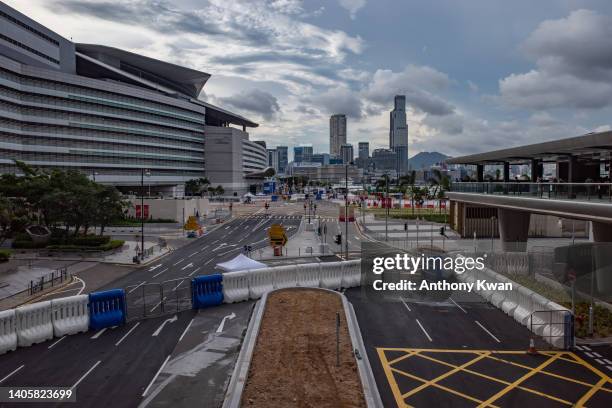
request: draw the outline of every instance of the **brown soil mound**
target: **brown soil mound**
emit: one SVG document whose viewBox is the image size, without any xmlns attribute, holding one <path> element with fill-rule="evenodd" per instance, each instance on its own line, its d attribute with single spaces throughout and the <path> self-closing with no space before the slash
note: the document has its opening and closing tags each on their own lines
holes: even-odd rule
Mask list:
<svg viewBox="0 0 612 408">
<path fill-rule="evenodd" d="M 273 292 L 268 299 L 242 400 L 242 407 L 272 408 L 279 407 L 322 408 L 365 407 L 361 384 L 351 344 L 341 299 L 338 295 L 323 291 L 306 289 Z M 336 312 L 340 312 L 340 366 L 336 367 L 336 339 L 335 341 Z"/>
</svg>

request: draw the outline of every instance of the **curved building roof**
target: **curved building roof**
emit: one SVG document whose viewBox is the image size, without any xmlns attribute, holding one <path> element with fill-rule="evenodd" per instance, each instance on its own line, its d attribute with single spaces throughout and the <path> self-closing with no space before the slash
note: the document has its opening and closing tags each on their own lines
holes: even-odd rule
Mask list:
<svg viewBox="0 0 612 408">
<path fill-rule="evenodd" d="M 132 81 L 145 80 L 143 82 L 154 83 L 196 99 L 210 76 L 210 74 L 200 71 L 173 64 L 112 47 L 101 45 L 76 43 L 77 56 L 85 57 L 90 64 L 95 64 L 97 70 L 103 70 L 106 75 L 111 74 L 125 77 Z"/>
</svg>

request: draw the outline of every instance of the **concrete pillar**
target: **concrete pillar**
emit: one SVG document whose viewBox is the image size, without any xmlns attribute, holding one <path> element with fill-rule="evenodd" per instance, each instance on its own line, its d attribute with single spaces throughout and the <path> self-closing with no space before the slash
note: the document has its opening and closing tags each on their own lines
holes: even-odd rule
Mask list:
<svg viewBox="0 0 612 408">
<path fill-rule="evenodd" d="M 477 181 L 479 182 L 483 182 L 484 180 L 484 165 L 482 164 L 477 164 Z"/>
<path fill-rule="evenodd" d="M 539 177 L 542 177 L 542 171 L 543 169 L 541 160 L 536 159 L 532 159 L 531 162 L 531 182 L 536 182 Z"/>
<path fill-rule="evenodd" d="M 451 200 L 449 200 L 449 226 L 451 229 L 456 231 L 455 214 L 455 206 L 456 202 Z"/>
<path fill-rule="evenodd" d="M 594 242 L 612 242 L 612 224 L 592 221 L 592 233 Z"/>
<path fill-rule="evenodd" d="M 503 209 L 498 209 L 499 233 L 502 245 L 502 249 L 506 252 L 525 252 L 527 248 L 527 243 L 530 220 L 530 213 L 526 212 Z"/>
<path fill-rule="evenodd" d="M 507 183 L 508 182 L 510 181 L 510 166 L 509 162 L 504 162 L 503 165 L 503 181 Z"/>
</svg>

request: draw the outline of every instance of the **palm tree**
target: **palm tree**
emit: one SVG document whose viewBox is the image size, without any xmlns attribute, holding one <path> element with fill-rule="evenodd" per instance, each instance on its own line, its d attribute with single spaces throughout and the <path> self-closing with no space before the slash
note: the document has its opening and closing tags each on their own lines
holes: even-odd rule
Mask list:
<svg viewBox="0 0 612 408">
<path fill-rule="evenodd" d="M 416 177 L 416 171 L 412 170 L 409 174 L 404 175 L 399 178 L 399 182 L 400 188 L 403 193 L 410 191 L 411 202 L 412 214 L 414 214 L 414 199 L 416 191 L 415 189 Z"/>
<path fill-rule="evenodd" d="M 429 180 L 431 186 L 434 186 L 434 192 L 432 195 L 433 199 L 438 198 L 439 202 L 444 196 L 444 192 L 448 190 L 450 186 L 450 181 L 449 177 L 438 169 L 432 169 L 432 174 Z M 441 212 L 441 208 L 439 204 L 440 210 Z"/>
</svg>

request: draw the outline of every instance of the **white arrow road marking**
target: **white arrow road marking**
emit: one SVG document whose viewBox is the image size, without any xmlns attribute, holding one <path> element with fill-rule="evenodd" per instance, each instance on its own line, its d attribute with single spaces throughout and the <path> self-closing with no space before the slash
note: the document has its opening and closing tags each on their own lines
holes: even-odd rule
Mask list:
<svg viewBox="0 0 612 408">
<path fill-rule="evenodd" d="M 182 268 L 181 269 L 181 270 L 185 270 L 186 269 L 194 266 L 193 263 L 190 263 L 188 264 Z"/>
<path fill-rule="evenodd" d="M 165 320 L 152 335 L 153 337 L 158 336 L 164 327 L 167 323 L 172 323 L 177 321 L 178 319 L 177 315 L 174 315 L 172 318 L 168 319 Z"/>
<path fill-rule="evenodd" d="M 216 331 L 216 333 L 220 333 L 223 331 L 226 320 L 230 320 L 235 318 L 236 317 L 235 313 L 231 313 L 231 314 L 224 317 L 221 322 L 219 326 Z"/>
<path fill-rule="evenodd" d="M 157 269 L 162 266 L 162 264 L 158 264 L 154 266 L 152 266 L 149 270 L 149 272 L 153 271 Z"/>
</svg>

